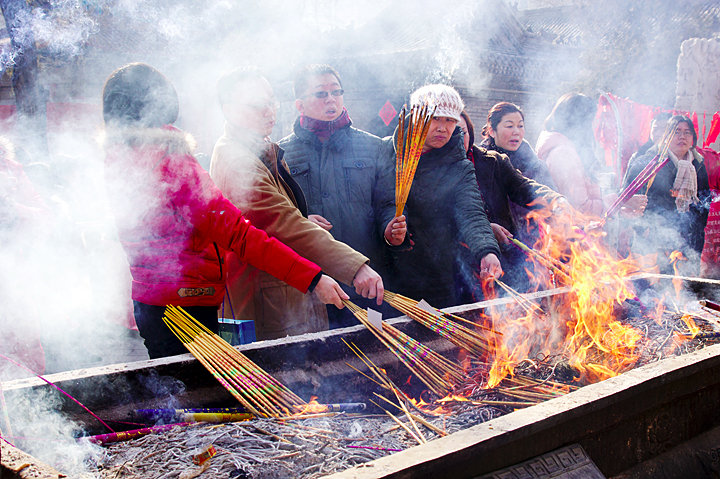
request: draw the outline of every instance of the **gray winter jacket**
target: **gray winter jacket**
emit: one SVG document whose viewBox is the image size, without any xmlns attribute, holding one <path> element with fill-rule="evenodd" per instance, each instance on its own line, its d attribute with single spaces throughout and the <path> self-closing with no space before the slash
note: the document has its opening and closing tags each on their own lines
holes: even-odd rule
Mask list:
<svg viewBox="0 0 720 479">
<path fill-rule="evenodd" d="M 285 159 L 292 175 L 305 193 L 309 214 L 320 214 L 334 225 L 330 231 L 334 238 L 347 244 L 370 259 L 370 266 L 381 274 L 385 273 L 387 260 L 386 247 L 383 237 L 385 225 L 395 217 L 393 164 L 381 156 L 383 145 L 380 138 L 349 125 L 338 130 L 323 144 L 314 133 L 301 127 L 299 119 L 295 121 L 294 132 L 278 143 L 285 151 Z"/>
</svg>

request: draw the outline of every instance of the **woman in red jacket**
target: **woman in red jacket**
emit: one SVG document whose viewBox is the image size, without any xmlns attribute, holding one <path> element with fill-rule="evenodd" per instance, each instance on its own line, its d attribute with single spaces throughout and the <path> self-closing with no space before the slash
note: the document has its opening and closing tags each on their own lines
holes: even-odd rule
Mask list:
<svg viewBox="0 0 720 479">
<path fill-rule="evenodd" d="M 223 298 L 226 275 L 223 258 L 231 250 L 243 261 L 271 274 L 303 292 L 314 291 L 324 303 L 342 307 L 341 300 L 347 297 L 334 280 L 322 273 L 319 266 L 301 257 L 291 249 L 250 224 L 236 207 L 224 197 L 192 155 L 192 149 L 185 134 L 171 125 L 177 118 L 179 105 L 174 86 L 159 72 L 147 64 L 133 63 L 116 70 L 106 81 L 103 91 L 103 113 L 106 126 L 106 177 L 110 206 L 115 214 L 119 237 L 130 263 L 135 319 L 151 358 L 188 352 L 163 323 L 162 316 L 166 305 L 181 306 L 212 331 L 218 332 L 217 310 Z"/>
</svg>

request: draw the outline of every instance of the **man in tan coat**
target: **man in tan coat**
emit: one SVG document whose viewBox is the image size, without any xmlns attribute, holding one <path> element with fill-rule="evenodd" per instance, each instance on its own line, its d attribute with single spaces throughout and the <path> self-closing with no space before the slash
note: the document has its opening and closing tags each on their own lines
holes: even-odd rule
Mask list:
<svg viewBox="0 0 720 479">
<path fill-rule="evenodd" d="M 382 279 L 367 263 L 368 259 L 345 244 L 334 240 L 331 234 L 307 219 L 307 207 L 302 190 L 292 178 L 282 158 L 282 150 L 267 138 L 274 126 L 276 105 L 271 86 L 263 76 L 253 69 L 240 69 L 224 76 L 218 83 L 219 97 L 226 121 L 224 135 L 216 142 L 210 166 L 210 175 L 227 198 L 240 208 L 251 223 L 282 241 L 303 256 L 319 264 L 325 273 L 342 282 L 355 287 L 357 292 L 366 298 L 377 298 L 377 303 L 381 304 L 384 291 Z M 278 280 L 229 256 L 227 264 L 230 273 L 225 304 L 225 316 L 231 310 L 236 319 L 254 319 L 257 339 L 270 339 L 328 329 L 326 306 L 314 301 L 312 297 L 289 288 Z M 404 237 L 403 224 L 396 232 Z"/>
</svg>

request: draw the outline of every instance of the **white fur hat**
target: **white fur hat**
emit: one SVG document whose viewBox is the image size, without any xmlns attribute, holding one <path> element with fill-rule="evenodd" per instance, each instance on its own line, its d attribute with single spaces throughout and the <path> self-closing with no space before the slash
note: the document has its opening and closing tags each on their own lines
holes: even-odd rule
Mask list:
<svg viewBox="0 0 720 479">
<path fill-rule="evenodd" d="M 430 84 L 422 87 L 411 94 L 411 106 L 420 106 L 427 105 L 431 108 L 436 107 L 434 117 L 448 117 L 460 121 L 460 115 L 464 108 L 464 104 L 458 92 L 451 86 L 440 84 Z"/>
</svg>

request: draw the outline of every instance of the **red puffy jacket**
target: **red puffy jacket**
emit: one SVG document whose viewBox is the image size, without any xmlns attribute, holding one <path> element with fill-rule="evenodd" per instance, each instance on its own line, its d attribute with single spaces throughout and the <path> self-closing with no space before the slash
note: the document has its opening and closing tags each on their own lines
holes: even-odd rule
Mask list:
<svg viewBox="0 0 720 479">
<path fill-rule="evenodd" d="M 132 275 L 132 296 L 134 300 L 151 305 L 206 306 L 219 305 L 223 299 L 226 272 L 223 266 L 225 254 L 232 249 L 242 260 L 282 280 L 305 293 L 321 268 L 300 256 L 287 246 L 251 225 L 234 205 L 224 197 L 192 155 L 184 133 L 172 127 L 160 129 L 135 129 L 112 133 L 106 144 L 106 179 L 110 206 L 115 216 L 120 240 L 127 255 Z"/>
</svg>

